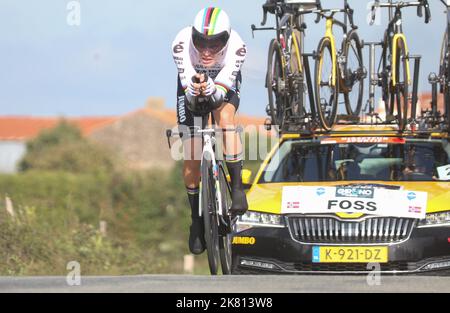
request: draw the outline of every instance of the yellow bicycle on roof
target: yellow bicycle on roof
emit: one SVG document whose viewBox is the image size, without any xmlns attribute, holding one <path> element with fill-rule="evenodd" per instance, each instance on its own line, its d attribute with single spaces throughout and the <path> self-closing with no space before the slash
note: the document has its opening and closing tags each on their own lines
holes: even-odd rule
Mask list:
<svg viewBox="0 0 450 313">
<path fill-rule="evenodd" d="M 422 8 L 425 8 L 425 23 L 429 23 L 431 16 L 429 5 L 427 0 L 423 0 L 408 2 L 405 1 L 380 3 L 380 0 L 376 0 L 372 6 L 372 16 L 371 25 L 375 20 L 377 8 L 389 8 L 390 21 L 386 30 L 382 44 L 383 49 L 378 71 L 378 84 L 382 89 L 382 98 L 385 105 L 387 121 L 397 121 L 400 130 L 404 130 L 407 124 L 408 120 L 409 90 L 411 83 L 411 79 L 409 63 L 409 59 L 413 58 L 409 54 L 406 37 L 403 32 L 402 23 L 402 9 L 408 7 L 417 7 L 417 12 L 419 17 L 423 16 Z M 414 76 L 414 89 L 413 94 L 412 107 L 409 119 L 415 119 L 415 109 L 417 102 L 418 69 L 416 65 L 416 72 Z M 421 57 L 413 57 L 417 59 Z"/>
<path fill-rule="evenodd" d="M 353 16 L 353 11 L 346 0 L 344 2 L 344 9 L 326 9 L 314 10 L 306 13 L 317 13 L 316 24 L 323 18 L 326 20 L 326 31 L 318 46 L 316 53 L 315 78 L 315 98 L 316 108 L 322 127 L 326 130 L 330 130 L 337 118 L 339 99 L 339 94 L 344 94 L 345 107 L 347 115 L 351 117 L 357 117 L 361 110 L 364 87 L 364 80 L 367 75 L 365 68 L 363 64 L 362 45 L 357 32 L 357 27 L 354 23 Z M 333 29 L 335 25 L 342 28 L 344 35 L 344 39 L 340 50 L 338 50 Z M 344 13 L 344 22 L 339 21 L 334 17 L 336 13 Z M 350 26 L 350 31 L 348 31 L 348 23 Z"/>
</svg>

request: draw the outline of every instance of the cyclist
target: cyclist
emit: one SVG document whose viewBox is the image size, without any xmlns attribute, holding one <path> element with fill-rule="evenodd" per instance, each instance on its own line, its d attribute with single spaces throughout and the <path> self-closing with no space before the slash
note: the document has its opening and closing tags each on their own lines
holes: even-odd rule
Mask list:
<svg viewBox="0 0 450 313">
<path fill-rule="evenodd" d="M 232 129 L 223 133 L 224 156 L 231 179 L 232 195 L 231 213 L 235 215 L 242 215 L 247 211 L 248 205 L 242 182 L 242 145 L 238 134 L 234 131 L 236 127 L 234 117 L 240 102 L 241 67 L 244 62 L 247 50 L 246 46 L 236 31 L 231 29 L 228 15 L 218 7 L 209 7 L 203 9 L 196 15 L 193 26 L 182 29 L 177 35 L 172 45 L 173 57 L 178 70 L 177 111 L 177 120 L 180 131 L 183 135 L 184 162 L 183 175 L 191 210 L 192 223 L 190 227 L 189 244 L 190 251 L 194 254 L 201 254 L 205 249 L 203 220 L 199 215 L 200 162 L 202 143 L 202 137 L 193 135 L 192 126 L 206 126 L 208 113 L 211 112 L 218 127 L 225 130 Z"/>
</svg>

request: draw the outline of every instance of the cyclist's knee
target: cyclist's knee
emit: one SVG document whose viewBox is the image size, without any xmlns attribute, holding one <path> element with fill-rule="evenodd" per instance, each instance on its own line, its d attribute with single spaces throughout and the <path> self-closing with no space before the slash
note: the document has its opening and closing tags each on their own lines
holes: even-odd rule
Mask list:
<svg viewBox="0 0 450 313">
<path fill-rule="evenodd" d="M 190 188 L 194 188 L 198 186 L 199 185 L 200 177 L 200 161 L 186 161 L 184 162 L 183 173 L 185 184 L 186 186 Z"/>
<path fill-rule="evenodd" d="M 217 113 L 218 117 L 217 119 L 218 121 L 219 127 L 224 128 L 230 127 L 234 127 L 235 123 L 235 115 L 236 111 L 234 106 L 230 103 L 226 103 Z"/>
</svg>

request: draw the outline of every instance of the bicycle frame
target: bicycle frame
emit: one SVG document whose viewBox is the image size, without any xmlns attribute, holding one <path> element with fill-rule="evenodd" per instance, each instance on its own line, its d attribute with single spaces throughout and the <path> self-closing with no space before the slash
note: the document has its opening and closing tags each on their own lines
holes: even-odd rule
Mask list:
<svg viewBox="0 0 450 313">
<path fill-rule="evenodd" d="M 219 187 L 219 165 L 215 157 L 215 152 L 213 146 L 215 145 L 216 139 L 214 135 L 216 131 L 214 128 L 208 129 L 201 129 L 194 126 L 194 133 L 202 134 L 203 140 L 203 146 L 202 151 L 201 166 L 203 166 L 203 161 L 205 158 L 211 161 L 216 190 L 216 199 L 214 199 L 217 203 L 218 213 L 221 217 L 223 216 L 222 199 L 221 189 Z M 168 141 L 169 149 L 171 148 L 170 138 L 173 136 L 177 136 L 182 137 L 183 133 L 175 132 L 171 130 L 166 130 L 166 136 Z M 202 210 L 201 201 L 199 203 L 199 216 L 202 216 Z M 200 183 L 200 191 L 199 195 L 201 200 L 202 195 L 202 189 Z"/>
<path fill-rule="evenodd" d="M 391 62 L 392 68 L 391 72 L 392 86 L 396 87 L 398 83 L 395 71 L 397 65 L 396 54 L 396 47 L 399 41 L 403 42 L 405 50 L 405 53 L 408 57 L 409 52 L 406 37 L 403 33 L 402 24 L 402 9 L 408 7 L 418 7 L 418 16 L 422 18 L 422 9 L 425 8 L 425 23 L 429 22 L 431 18 L 428 2 L 427 0 L 414 1 L 410 2 L 405 2 L 401 1 L 393 4 L 391 0 L 387 3 L 382 3 L 378 0 L 375 0 L 375 2 L 372 6 L 372 16 L 371 25 L 375 20 L 376 8 L 384 7 L 389 9 L 389 23 L 385 35 L 390 37 L 385 39 L 389 43 L 389 47 L 383 46 L 383 53 L 382 58 L 386 57 L 388 50 L 391 54 L 392 58 Z M 411 84 L 411 79 L 409 62 L 407 62 L 406 70 L 408 85 Z M 394 14 L 391 13 L 394 8 L 395 10 Z M 391 34 L 393 35 L 391 39 Z"/>
<path fill-rule="evenodd" d="M 344 10 L 340 9 L 332 10 L 319 10 L 315 12 L 319 15 L 316 21 L 317 23 L 321 15 L 326 21 L 326 28 L 324 38 L 328 38 L 331 44 L 332 64 L 332 79 L 331 83 L 334 88 L 337 84 L 338 68 L 338 51 L 336 47 L 336 40 L 333 31 L 334 26 L 336 25 L 342 28 L 345 37 L 347 34 L 347 20 L 350 19 L 351 28 L 355 28 L 352 18 L 348 10 L 350 10 L 346 1 L 345 2 L 346 7 Z M 335 13 L 344 13 L 344 23 L 334 18 Z M 332 12 L 329 16 L 325 15 L 326 12 Z M 322 79 L 319 74 L 318 79 L 319 83 Z M 320 63 L 321 68 L 322 67 L 323 63 Z"/>
<path fill-rule="evenodd" d="M 403 41 L 406 55 L 410 54 L 409 53 L 409 52 L 405 35 L 403 33 L 399 34 L 395 34 L 392 40 L 392 46 L 396 48 L 397 44 L 400 40 Z M 394 88 L 397 84 L 397 79 L 395 70 L 396 66 L 397 58 L 396 60 L 397 55 L 397 51 L 395 48 L 392 53 L 392 73 L 391 71 L 392 77 L 392 81 Z M 408 85 L 411 84 L 410 67 L 409 63 L 408 62 L 406 67 L 407 75 Z"/>
<path fill-rule="evenodd" d="M 280 41 L 282 34 L 280 30 L 285 29 L 287 29 L 288 25 L 288 21 L 290 25 L 294 25 L 294 15 L 290 13 L 285 13 L 280 22 L 277 21 L 277 35 L 279 43 Z M 299 71 L 303 73 L 303 66 L 301 61 L 301 57 L 300 44 L 297 40 L 297 36 L 293 33 L 294 27 L 291 27 L 292 34 L 291 34 L 293 42 L 294 47 L 294 51 L 297 63 L 298 65 L 299 63 Z M 283 66 L 286 66 L 286 62 L 284 54 L 283 57 Z M 289 38 L 284 38 L 284 40 L 289 40 Z"/>
<path fill-rule="evenodd" d="M 276 48 L 279 59 L 280 67 L 278 75 L 283 78 L 281 91 L 286 100 L 291 99 L 286 96 L 296 95 L 298 93 L 290 93 L 291 91 L 296 92 L 301 88 L 306 87 L 308 95 L 311 112 L 311 116 L 315 116 L 313 86 L 309 64 L 309 57 L 314 57 L 313 54 L 304 53 L 302 45 L 304 34 L 306 28 L 302 20 L 303 15 L 313 10 L 303 10 L 301 6 L 291 6 L 279 1 L 271 6 L 270 11 L 275 17 L 275 27 L 265 27 L 261 28 L 251 25 L 252 32 L 263 30 L 276 30 L 276 35 L 275 40 L 277 44 Z M 305 91 L 302 95 L 298 94 L 304 99 L 297 98 L 295 103 L 289 101 L 284 109 L 289 110 L 295 110 L 295 108 L 302 108 L 297 113 L 306 111 Z M 266 17 L 269 10 L 268 6 L 263 6 L 264 14 L 263 20 L 261 24 L 263 27 L 266 23 Z M 274 113 L 268 109 L 271 104 L 271 97 L 269 94 L 269 104 L 266 110 L 273 118 Z M 289 116 L 304 117 L 309 114 L 302 116 L 293 113 Z M 301 87 L 291 87 L 298 83 L 304 86 Z M 268 82 L 266 80 L 266 88 L 270 91 Z M 316 7 L 320 8 L 320 4 L 318 0 Z M 297 107 L 288 104 L 300 104 Z M 281 92 L 278 88 L 276 92 Z M 281 118 L 285 120 L 285 116 Z"/>
<path fill-rule="evenodd" d="M 338 25 L 342 27 L 344 31 L 345 34 L 346 32 L 346 25 L 336 20 L 331 16 L 330 17 L 326 17 L 326 28 L 325 35 L 324 37 L 329 39 L 331 44 L 332 67 L 332 79 L 331 83 L 334 88 L 336 85 L 337 75 L 338 71 L 337 64 L 337 56 L 336 41 L 334 36 L 333 31 L 334 24 Z M 322 81 L 321 80 L 321 76 L 319 74 L 318 78 L 318 82 Z M 324 66 L 323 65 L 322 63 L 323 59 L 321 59 L 320 67 Z"/>
<path fill-rule="evenodd" d="M 403 32 L 402 23 L 402 18 L 401 9 L 397 6 L 393 19 L 389 23 L 387 30 L 388 37 L 392 32 L 394 35 L 390 42 L 390 46 L 388 47 L 392 55 L 391 63 L 392 65 L 391 73 L 392 81 L 392 86 L 396 87 L 398 82 L 398 78 L 396 76 L 396 71 L 395 71 L 397 64 L 397 49 L 395 49 L 399 41 L 403 42 L 405 49 L 405 54 L 409 56 L 409 51 L 406 37 Z M 409 62 L 407 62 L 406 70 L 407 74 L 408 85 L 412 84 L 411 83 L 410 68 Z"/>
</svg>

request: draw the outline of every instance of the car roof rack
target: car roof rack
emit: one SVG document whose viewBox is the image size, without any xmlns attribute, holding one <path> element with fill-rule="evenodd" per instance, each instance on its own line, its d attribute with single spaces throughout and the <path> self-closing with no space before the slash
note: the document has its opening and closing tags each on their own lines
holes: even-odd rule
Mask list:
<svg viewBox="0 0 450 313">
<path fill-rule="evenodd" d="M 287 135 L 299 135 L 302 137 L 315 137 L 322 136 L 327 137 L 341 135 L 353 135 L 358 136 L 371 135 L 397 136 L 404 137 L 429 138 L 449 138 L 449 130 L 444 129 L 441 123 L 431 123 L 427 116 L 418 117 L 414 122 L 410 122 L 404 130 L 400 130 L 396 121 L 388 122 L 384 121 L 376 116 L 375 118 L 365 117 L 364 119 L 370 122 L 361 122 L 361 117 L 351 117 L 347 115 L 338 115 L 337 121 L 330 130 L 323 129 L 318 122 L 311 118 L 300 120 L 295 119 L 287 120 L 283 126 L 279 130 L 280 136 Z"/>
<path fill-rule="evenodd" d="M 301 137 L 329 137 L 342 135 L 357 136 L 373 136 L 380 135 L 398 137 L 405 137 L 428 138 L 434 137 L 449 138 L 449 132 L 439 128 L 427 129 L 413 128 L 406 129 L 402 131 L 398 129 L 397 124 L 387 123 L 381 123 L 377 124 L 363 123 L 356 124 L 338 123 L 340 124 L 335 124 L 331 130 L 327 130 L 320 128 L 306 128 L 301 125 L 285 125 L 283 130 L 280 133 L 281 136 L 287 136 L 298 135 Z"/>
</svg>

